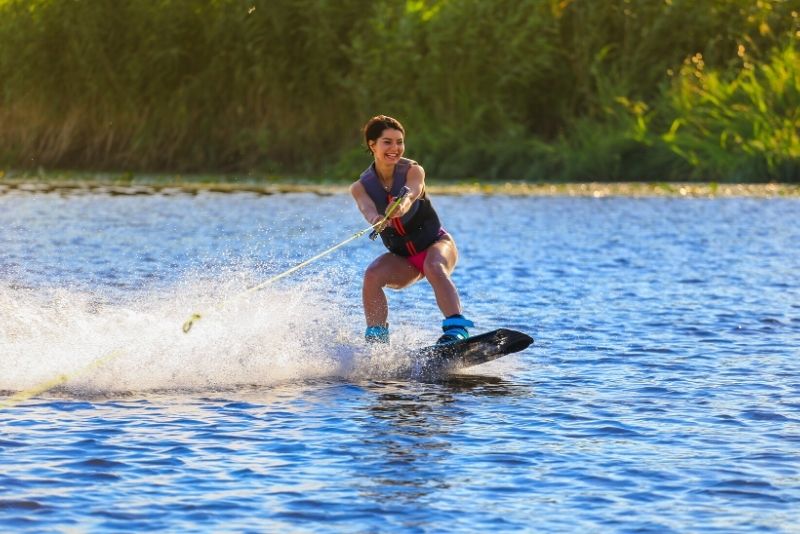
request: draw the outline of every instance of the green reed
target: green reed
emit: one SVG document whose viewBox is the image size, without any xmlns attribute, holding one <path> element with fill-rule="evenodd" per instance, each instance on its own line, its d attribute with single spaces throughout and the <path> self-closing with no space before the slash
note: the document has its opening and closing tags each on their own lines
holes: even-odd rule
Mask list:
<svg viewBox="0 0 800 534">
<path fill-rule="evenodd" d="M 155 0 L 151 2 L 104 0 L 0 0 L 0 165 L 92 169 L 295 173 L 348 179 L 370 161 L 360 146 L 359 127 L 371 114 L 397 115 L 408 128 L 409 153 L 438 178 L 481 178 L 537 180 L 664 180 L 677 179 L 798 180 L 797 130 L 798 88 L 798 16 L 787 0 L 613 0 L 605 3 L 586 0 L 337 0 Z"/>
<path fill-rule="evenodd" d="M 672 92 L 670 103 L 675 117 L 669 130 L 662 138 L 673 151 L 690 164 L 696 175 L 741 180 L 767 181 L 772 180 L 800 182 L 800 53 L 794 45 L 772 50 L 766 63 L 757 64 L 751 63 L 743 46 L 741 51 L 742 65 L 736 76 L 704 69 L 702 57 L 696 56 L 687 61 L 681 70 Z"/>
</svg>

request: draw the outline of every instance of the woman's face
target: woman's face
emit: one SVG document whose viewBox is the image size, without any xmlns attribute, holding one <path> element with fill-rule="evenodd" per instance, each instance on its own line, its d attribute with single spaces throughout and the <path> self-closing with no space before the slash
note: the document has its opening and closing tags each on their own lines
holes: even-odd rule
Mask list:
<svg viewBox="0 0 800 534">
<path fill-rule="evenodd" d="M 376 162 L 382 164 L 393 165 L 397 163 L 404 153 L 404 140 L 402 131 L 394 129 L 388 128 L 383 131 L 378 139 L 369 143 Z"/>
</svg>

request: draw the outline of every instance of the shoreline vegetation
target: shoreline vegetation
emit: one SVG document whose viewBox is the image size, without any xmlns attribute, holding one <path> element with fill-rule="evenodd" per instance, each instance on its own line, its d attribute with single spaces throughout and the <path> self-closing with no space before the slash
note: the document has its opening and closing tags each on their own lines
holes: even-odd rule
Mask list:
<svg viewBox="0 0 800 534">
<path fill-rule="evenodd" d="M 51 193 L 74 194 L 93 193 L 114 195 L 185 194 L 214 193 L 251 193 L 261 195 L 297 193 L 310 193 L 320 195 L 344 194 L 349 190 L 349 181 L 268 176 L 258 177 L 243 177 L 224 175 L 141 175 L 105 173 L 101 174 L 51 173 L 32 175 L 25 173 L 6 174 L 0 171 L 0 196 L 14 192 L 25 193 Z M 431 180 L 427 188 L 432 195 L 572 196 L 597 198 L 618 196 L 635 197 L 686 197 L 691 198 L 746 197 L 765 198 L 788 197 L 800 198 L 800 184 L 769 183 L 663 182 L 566 182 L 484 181 L 443 181 Z"/>
<path fill-rule="evenodd" d="M 141 173 L 203 173 L 330 177 L 342 181 L 361 172 L 367 163 L 359 129 L 369 117 L 383 113 L 397 118 L 406 126 L 408 150 L 439 182 L 469 180 L 578 183 L 601 182 L 800 183 L 800 9 L 790 0 L 341 0 L 336 2 L 253 0 L 164 0 L 155 2 L 0 0 L 0 169 L 64 169 L 87 172 L 103 169 Z"/>
</svg>

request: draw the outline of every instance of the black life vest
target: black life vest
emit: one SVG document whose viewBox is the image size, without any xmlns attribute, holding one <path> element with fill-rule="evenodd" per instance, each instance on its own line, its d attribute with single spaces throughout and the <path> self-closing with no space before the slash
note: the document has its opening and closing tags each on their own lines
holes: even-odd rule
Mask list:
<svg viewBox="0 0 800 534">
<path fill-rule="evenodd" d="M 436 241 L 439 237 L 442 226 L 436 213 L 424 189 L 422 194 L 413 204 L 411 208 L 403 217 L 391 219 L 391 223 L 380 235 L 383 242 L 388 250 L 401 256 L 407 257 L 423 251 Z M 412 165 L 418 165 L 415 161 L 405 158 L 401 158 L 394 168 L 392 186 L 388 192 L 383 188 L 373 162 L 362 174 L 359 179 L 369 196 L 373 201 L 379 213 L 383 214 L 389 205 L 400 193 L 406 182 L 408 172 Z"/>
</svg>

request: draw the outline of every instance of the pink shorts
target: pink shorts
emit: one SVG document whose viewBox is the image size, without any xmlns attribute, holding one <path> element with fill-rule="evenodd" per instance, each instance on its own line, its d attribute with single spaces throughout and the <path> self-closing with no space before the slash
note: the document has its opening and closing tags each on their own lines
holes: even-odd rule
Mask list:
<svg viewBox="0 0 800 534">
<path fill-rule="evenodd" d="M 428 251 L 429 247 L 422 251 L 406 258 L 408 262 L 424 275 L 424 264 Z M 437 236 L 437 241 L 444 236 L 448 235 L 445 229 L 441 228 Z"/>
</svg>

